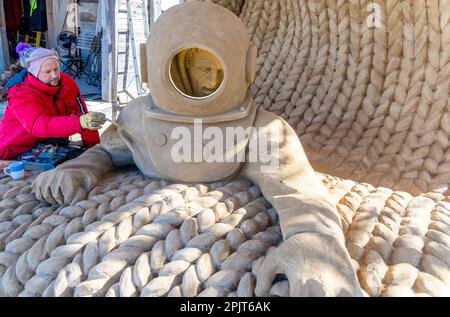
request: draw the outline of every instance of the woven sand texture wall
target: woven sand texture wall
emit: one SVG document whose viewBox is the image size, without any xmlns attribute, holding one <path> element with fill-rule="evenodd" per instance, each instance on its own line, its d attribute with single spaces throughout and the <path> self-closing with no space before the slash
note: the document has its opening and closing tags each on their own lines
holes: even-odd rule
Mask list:
<svg viewBox="0 0 450 317">
<path fill-rule="evenodd" d="M 449 87 L 450 81 L 450 1 L 444 0 L 215 0 L 239 14 L 258 50 L 257 76 L 252 90 L 259 105 L 285 118 L 298 133 L 313 165 L 317 170 L 341 177 L 414 193 L 426 192 L 450 183 L 450 149 L 449 145 L 450 125 Z M 378 27 L 374 25 L 374 17 L 380 18 Z"/>
</svg>

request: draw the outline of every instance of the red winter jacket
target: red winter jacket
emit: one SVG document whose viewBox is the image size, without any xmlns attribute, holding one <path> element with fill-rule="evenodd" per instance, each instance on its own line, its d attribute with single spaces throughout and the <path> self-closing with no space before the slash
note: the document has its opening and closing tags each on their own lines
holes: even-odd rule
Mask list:
<svg viewBox="0 0 450 317">
<path fill-rule="evenodd" d="M 79 118 L 83 113 L 87 113 L 87 108 L 76 82 L 68 75 L 61 73 L 60 86 L 53 87 L 45 84 L 32 75 L 28 73 L 25 78 L 24 82 L 9 89 L 8 94 L 9 103 L 6 109 L 4 118 L 0 124 L 0 159 L 10 160 L 27 151 L 31 150 L 37 143 L 50 138 L 65 138 L 80 132 L 84 144 L 89 147 L 99 143 L 99 135 L 97 131 L 82 130 Z"/>
</svg>

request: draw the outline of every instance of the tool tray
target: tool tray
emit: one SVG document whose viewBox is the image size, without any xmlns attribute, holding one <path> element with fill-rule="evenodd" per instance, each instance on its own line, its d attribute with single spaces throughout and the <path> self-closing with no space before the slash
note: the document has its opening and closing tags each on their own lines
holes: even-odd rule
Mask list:
<svg viewBox="0 0 450 317">
<path fill-rule="evenodd" d="M 79 155 L 81 151 L 79 147 L 73 146 L 59 147 L 55 146 L 43 145 L 38 145 L 30 151 L 24 153 L 17 157 L 17 160 L 24 162 L 25 170 L 36 170 L 45 171 L 53 169 L 58 165 L 66 161 Z"/>
</svg>

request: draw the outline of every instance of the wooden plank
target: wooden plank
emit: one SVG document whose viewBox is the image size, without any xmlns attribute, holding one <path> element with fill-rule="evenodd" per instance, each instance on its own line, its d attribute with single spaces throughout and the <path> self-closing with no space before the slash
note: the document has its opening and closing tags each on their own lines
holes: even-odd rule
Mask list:
<svg viewBox="0 0 450 317">
<path fill-rule="evenodd" d="M 157 19 L 162 13 L 162 4 L 161 0 L 148 0 L 148 9 L 149 15 L 148 22 L 151 32 L 151 29 Z"/>
<path fill-rule="evenodd" d="M 56 36 L 54 36 L 55 30 L 55 28 L 54 5 L 56 1 L 52 0 L 46 0 L 47 25 L 47 48 L 56 48 L 57 43 L 56 40 Z"/>
<path fill-rule="evenodd" d="M 4 9 L 4 4 L 3 0 L 0 0 L 0 47 L 1 51 L 0 56 L 0 72 L 4 71 L 9 67 L 10 63 L 9 52 L 7 36 L 6 29 L 6 23 Z"/>
<path fill-rule="evenodd" d="M 148 84 L 148 73 L 147 66 L 146 43 L 141 43 L 139 47 L 140 51 L 140 73 L 142 82 Z"/>
<path fill-rule="evenodd" d="M 78 36 L 79 36 L 80 28 L 79 29 L 80 24 L 79 19 L 79 4 L 77 3 L 75 4 L 74 2 L 74 21 L 75 31 L 74 33 Z M 71 2 L 73 2 L 72 0 Z"/>
<path fill-rule="evenodd" d="M 126 1 L 127 6 L 128 18 L 128 30 L 130 37 L 131 42 L 128 44 L 131 45 L 132 51 L 132 60 L 134 68 L 134 77 L 136 86 L 137 94 L 140 95 L 142 94 L 142 86 L 141 82 L 140 77 L 137 52 L 136 43 L 136 38 L 134 24 L 134 18 L 132 2 L 129 0 Z"/>
<path fill-rule="evenodd" d="M 111 52 L 110 41 L 110 30 L 106 20 L 108 16 L 107 12 L 108 8 L 107 0 L 99 0 L 101 26 L 103 30 L 102 45 L 101 60 L 102 58 L 101 66 L 102 64 L 102 100 L 109 102 L 111 102 L 109 77 L 110 75 L 110 56 Z"/>
<path fill-rule="evenodd" d="M 117 44 L 117 30 L 116 19 L 118 8 L 115 1 L 100 0 L 101 10 L 101 16 L 103 33 L 102 44 L 102 100 L 113 103 L 113 119 L 116 119 L 117 109 Z"/>
<path fill-rule="evenodd" d="M 143 0 L 142 12 L 144 23 L 144 30 L 145 38 L 147 39 L 149 35 L 149 26 L 150 28 L 149 19 L 148 4 L 148 0 Z"/>
<path fill-rule="evenodd" d="M 155 15 L 154 20 L 156 21 L 159 16 L 161 15 L 162 11 L 161 4 L 161 0 L 154 0 L 155 2 Z"/>
<path fill-rule="evenodd" d="M 151 32 L 154 23 L 155 9 L 154 4 L 154 0 L 149 0 L 148 3 L 148 7 L 149 17 L 148 21 L 149 25 L 149 29 Z"/>
<path fill-rule="evenodd" d="M 58 33 L 61 32 L 66 18 L 67 18 L 67 14 L 69 9 L 70 4 L 74 1 L 72 0 L 61 0 L 58 9 L 58 14 L 57 19 L 55 25 L 58 32 Z"/>
<path fill-rule="evenodd" d="M 109 77 L 111 93 L 112 113 L 112 118 L 115 123 L 118 111 L 117 92 L 117 61 L 118 57 L 117 52 L 117 45 L 118 27 L 116 22 L 116 18 L 118 14 L 118 4 L 114 1 L 109 4 L 108 13 L 109 18 L 108 20 L 111 26 L 111 31 L 110 35 L 111 37 L 110 41 L 111 45 L 111 66 L 110 77 Z"/>
<path fill-rule="evenodd" d="M 55 27 L 55 34 L 56 38 L 57 36 L 62 30 L 68 12 L 69 6 L 72 1 L 73 0 L 62 0 L 57 10 L 56 16 Z"/>
<path fill-rule="evenodd" d="M 57 44 L 57 38 L 59 34 L 62 30 L 68 12 L 69 6 L 72 0 L 46 0 L 47 17 L 48 31 L 47 36 L 49 44 L 47 46 L 51 48 L 56 48 Z"/>
<path fill-rule="evenodd" d="M 95 32 L 96 34 L 100 32 L 102 28 L 102 0 L 99 0 L 98 3 L 97 14 L 96 25 Z"/>
</svg>

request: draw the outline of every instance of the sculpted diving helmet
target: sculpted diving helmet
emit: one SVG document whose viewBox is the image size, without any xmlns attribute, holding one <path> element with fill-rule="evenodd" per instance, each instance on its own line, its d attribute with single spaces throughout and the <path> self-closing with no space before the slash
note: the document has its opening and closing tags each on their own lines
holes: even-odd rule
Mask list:
<svg viewBox="0 0 450 317">
<path fill-rule="evenodd" d="M 104 174 L 118 166 L 134 164 L 148 177 L 186 182 L 211 182 L 236 177 L 246 177 L 259 186 L 262 193 L 278 213 L 284 242 L 265 258 L 257 274 L 256 296 L 266 294 L 277 274 L 286 274 L 292 296 L 361 296 L 362 294 L 345 242 L 339 216 L 327 190 L 314 172 L 294 131 L 283 119 L 256 106 L 249 89 L 256 72 L 256 50 L 250 41 L 243 24 L 233 13 L 218 5 L 201 2 L 188 2 L 168 9 L 157 21 L 146 45 L 146 70 L 142 76 L 147 79 L 152 94 L 132 101 L 121 111 L 116 124 L 111 125 L 101 136 L 101 144 L 86 151 L 83 155 L 38 176 L 32 185 L 37 197 L 50 203 L 73 204 L 84 199 Z M 262 138 L 273 147 L 268 151 L 263 151 L 265 158 L 261 160 L 254 146 Z"/>
</svg>

